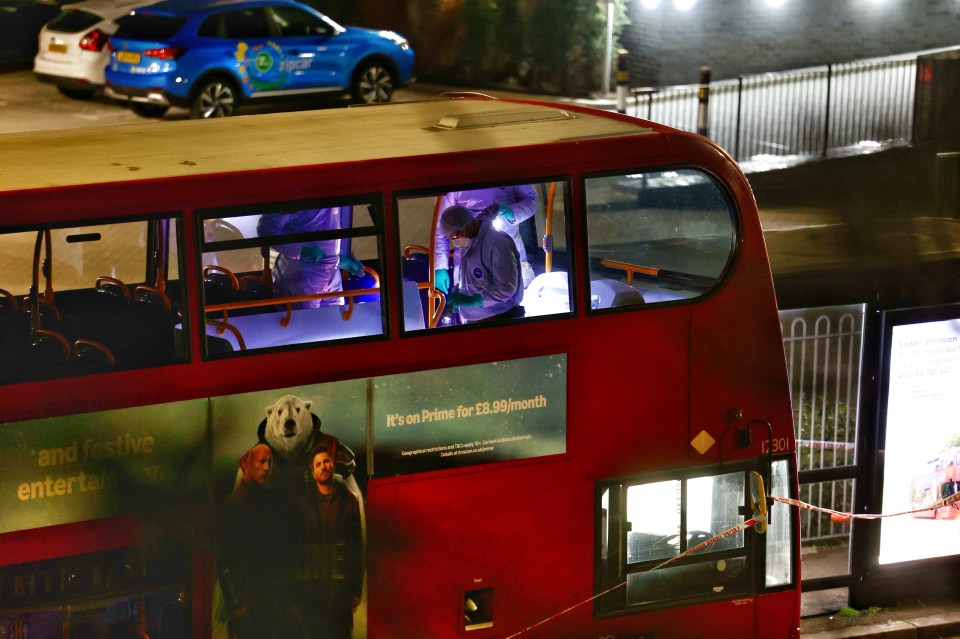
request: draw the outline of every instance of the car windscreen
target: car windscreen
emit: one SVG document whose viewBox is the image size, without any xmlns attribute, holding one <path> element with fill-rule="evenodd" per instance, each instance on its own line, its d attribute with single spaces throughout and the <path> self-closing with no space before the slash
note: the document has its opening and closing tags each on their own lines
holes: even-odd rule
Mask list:
<svg viewBox="0 0 960 639">
<path fill-rule="evenodd" d="M 115 35 L 120 38 L 128 38 L 138 40 L 165 40 L 170 38 L 182 27 L 186 20 L 182 18 L 178 18 L 167 16 L 143 14 L 135 13 L 116 20 L 119 27 Z"/>
<path fill-rule="evenodd" d="M 70 9 L 66 9 L 46 25 L 46 30 L 64 33 L 77 33 L 95 25 L 104 19 L 101 16 L 87 11 Z"/>
</svg>

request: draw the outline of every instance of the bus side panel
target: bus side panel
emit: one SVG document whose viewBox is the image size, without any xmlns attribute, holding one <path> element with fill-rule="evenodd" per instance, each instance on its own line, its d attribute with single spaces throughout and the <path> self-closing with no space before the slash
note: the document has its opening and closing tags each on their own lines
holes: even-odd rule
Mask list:
<svg viewBox="0 0 960 639">
<path fill-rule="evenodd" d="M 588 318 L 580 330 L 607 336 L 604 346 L 578 352 L 572 366 L 577 375 L 571 379 L 571 447 L 583 475 L 593 480 L 650 472 L 687 464 L 687 459 L 676 451 L 685 451 L 688 416 L 689 343 L 690 306 L 681 306 L 646 311 L 624 312 Z"/>
<path fill-rule="evenodd" d="M 755 637 L 794 637 L 791 633 L 799 628 L 799 594 L 797 590 L 787 590 L 780 592 L 765 594 L 757 598 L 757 609 L 763 613 L 757 613 Z"/>
<path fill-rule="evenodd" d="M 497 635 L 548 620 L 534 636 L 584 636 L 612 625 L 637 631 L 648 627 L 646 615 L 628 615 L 619 619 L 594 620 L 593 601 L 596 502 L 596 479 L 668 468 L 687 461 L 675 452 L 685 446 L 688 397 L 689 307 L 674 307 L 645 312 L 628 312 L 562 322 L 568 332 L 599 331 L 614 338 L 609 348 L 569 350 L 569 384 L 568 457 L 501 468 L 478 467 L 460 473 L 370 481 L 368 499 L 369 637 L 422 636 L 437 637 L 454 636 L 460 628 L 464 591 L 492 587 Z M 639 436 L 646 429 L 653 429 L 653 435 Z"/>
<path fill-rule="evenodd" d="M 134 546 L 142 534 L 143 524 L 130 519 L 106 519 L 17 531 L 3 535 L 3 552 L 0 552 L 0 567 L 11 565 L 56 559 L 74 554 L 90 553 L 117 548 Z"/>
<path fill-rule="evenodd" d="M 765 453 L 769 444 L 774 454 L 794 451 L 792 417 L 783 345 L 772 279 L 755 206 L 747 187 L 735 184 L 744 190 L 739 200 L 743 215 L 740 251 L 728 280 L 715 295 L 692 307 L 691 373 L 691 442 L 703 430 L 720 443 L 699 452 L 690 448 L 691 458 L 703 463 L 739 458 L 755 457 Z M 746 426 L 750 420 L 763 420 L 773 427 L 772 442 L 768 429 L 762 424 L 751 425 L 752 442 L 748 448 L 736 450 L 732 440 L 735 430 Z"/>
<path fill-rule="evenodd" d="M 593 527 L 591 512 L 575 513 L 593 501 L 593 487 L 576 476 L 568 459 L 504 469 L 410 481 L 370 482 L 368 498 L 368 538 L 369 638 L 418 637 L 454 637 L 463 631 L 464 592 L 492 588 L 493 627 L 498 635 L 524 627 L 592 595 Z M 481 630 L 476 636 L 487 637 L 489 631 Z"/>
<path fill-rule="evenodd" d="M 633 638 L 644 639 L 649 636 L 658 639 L 743 639 L 751 637 L 765 638 L 769 635 L 752 634 L 754 612 L 751 600 L 739 599 L 698 604 L 694 607 L 677 607 L 648 612 L 640 616 L 630 615 L 605 621 L 600 637 Z M 557 637 L 581 638 L 586 635 L 573 633 L 561 635 L 544 634 L 532 636 L 542 639 Z M 516 639 L 529 639 L 525 635 Z"/>
<path fill-rule="evenodd" d="M 698 451 L 693 444 L 688 452 L 695 463 L 712 463 L 761 456 L 770 445 L 770 431 L 761 423 L 750 424 L 751 441 L 748 448 L 739 449 L 733 438 L 738 428 L 747 427 L 751 419 L 767 422 L 773 427 L 773 453 L 786 453 L 793 450 L 792 419 L 779 324 L 772 299 L 757 302 L 757 290 L 730 286 L 723 294 L 693 309 L 690 362 L 691 370 L 691 416 L 689 438 L 691 445 L 703 430 L 717 442 Z M 756 313 L 745 314 L 739 309 L 757 307 Z"/>
</svg>

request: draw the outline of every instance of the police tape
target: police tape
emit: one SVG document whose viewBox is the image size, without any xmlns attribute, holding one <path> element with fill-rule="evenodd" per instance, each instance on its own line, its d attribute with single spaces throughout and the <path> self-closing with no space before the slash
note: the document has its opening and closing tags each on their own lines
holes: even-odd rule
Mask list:
<svg viewBox="0 0 960 639">
<path fill-rule="evenodd" d="M 887 514 L 856 514 L 819 507 L 796 499 L 771 495 L 766 496 L 769 500 L 808 510 L 827 513 L 844 521 L 851 519 L 874 519 L 899 516 L 928 511 L 960 503 L 960 492 L 923 508 Z M 646 575 L 690 555 L 700 551 L 726 538 L 752 527 L 766 522 L 766 513 L 760 513 L 755 516 L 720 533 L 654 566 L 640 575 Z M 572 605 L 529 626 L 505 637 L 504 639 L 513 639 L 549 622 L 581 606 L 588 604 L 625 586 L 627 582 L 623 581 Z"/>
<path fill-rule="evenodd" d="M 640 575 L 648 574 L 682 558 L 697 552 L 721 540 L 736 534 L 756 525 L 764 523 L 766 519 L 766 515 L 762 513 L 726 530 L 654 566 Z M 623 581 L 590 597 L 576 603 L 525 628 L 507 636 L 503 639 L 513 639 L 553 620 L 579 607 L 592 602 L 625 586 L 628 581 Z"/>
<path fill-rule="evenodd" d="M 960 502 L 960 492 L 945 498 L 922 508 L 885 514 L 857 514 L 820 507 L 795 499 L 770 495 L 767 499 L 803 509 L 830 514 L 837 521 L 847 521 L 851 519 L 864 519 L 868 520 L 900 516 L 936 510 Z"/>
<path fill-rule="evenodd" d="M 648 572 L 664 567 L 669 564 L 682 558 L 699 551 L 723 539 L 738 533 L 751 527 L 766 522 L 766 514 L 758 514 L 758 515 L 724 531 L 664 561 L 650 569 Z"/>
</svg>

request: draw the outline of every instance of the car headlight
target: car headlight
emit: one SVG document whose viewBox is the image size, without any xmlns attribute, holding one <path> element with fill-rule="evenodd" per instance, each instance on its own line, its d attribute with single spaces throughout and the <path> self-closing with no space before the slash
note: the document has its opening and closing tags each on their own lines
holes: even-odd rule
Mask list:
<svg viewBox="0 0 960 639">
<path fill-rule="evenodd" d="M 409 49 L 410 47 L 408 40 L 402 36 L 394 32 L 393 31 L 380 31 L 381 36 L 392 41 L 400 48 L 405 51 Z"/>
</svg>

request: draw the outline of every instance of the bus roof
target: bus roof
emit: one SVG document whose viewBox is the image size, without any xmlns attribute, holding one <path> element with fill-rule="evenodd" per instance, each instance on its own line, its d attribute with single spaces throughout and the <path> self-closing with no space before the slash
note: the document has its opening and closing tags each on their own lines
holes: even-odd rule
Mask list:
<svg viewBox="0 0 960 639">
<path fill-rule="evenodd" d="M 569 111 L 560 107 L 490 99 L 441 99 L 344 109 L 340 108 L 196 121 L 185 120 L 54 131 L 15 133 L 0 136 L 0 192 L 161 178 L 417 156 L 546 144 L 558 141 L 653 133 L 643 122 L 621 120 L 606 114 Z"/>
</svg>

